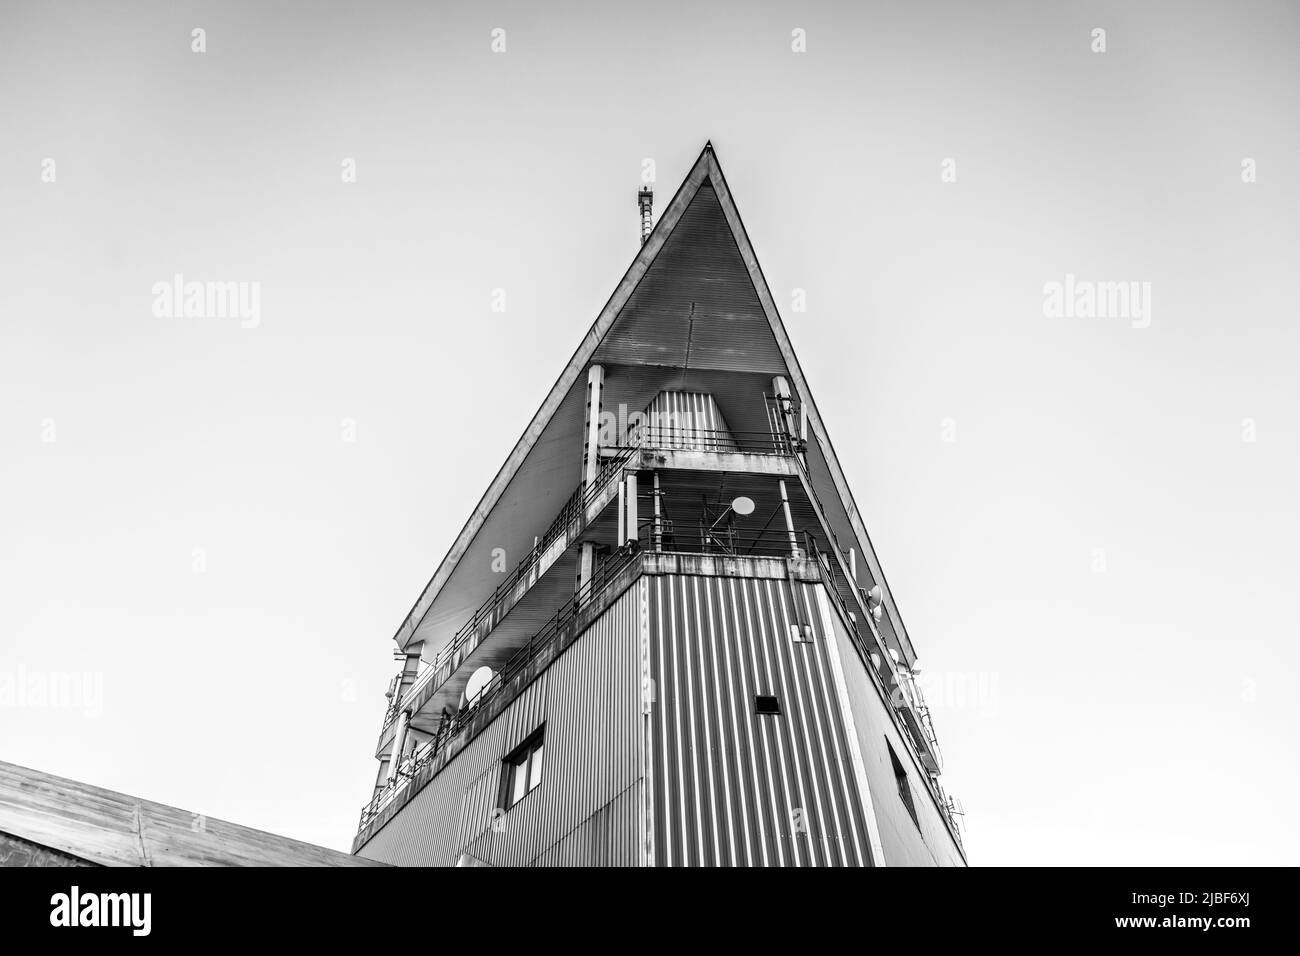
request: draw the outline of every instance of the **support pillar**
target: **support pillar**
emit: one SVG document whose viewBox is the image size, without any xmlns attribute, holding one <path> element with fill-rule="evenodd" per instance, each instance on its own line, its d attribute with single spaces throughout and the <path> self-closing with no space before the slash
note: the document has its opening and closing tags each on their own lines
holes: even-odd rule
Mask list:
<svg viewBox="0 0 1300 956">
<path fill-rule="evenodd" d="M 388 780 L 390 784 L 395 781 L 404 750 L 410 716 L 410 711 L 404 710 L 400 713 L 394 736 L 388 771 Z"/>
<path fill-rule="evenodd" d="M 772 389 L 780 411 L 785 435 L 792 445 L 797 436 L 796 423 L 793 412 L 793 402 L 788 380 L 783 376 L 777 376 L 772 379 Z"/>
<path fill-rule="evenodd" d="M 621 547 L 626 539 L 627 530 L 626 523 L 627 514 L 626 495 L 626 480 L 619 483 L 618 491 L 617 512 L 618 525 L 617 523 L 616 547 Z"/>
<path fill-rule="evenodd" d="M 591 542 L 584 542 L 579 545 L 576 590 L 577 595 L 582 595 L 584 590 L 592 578 L 594 572 L 596 545 Z"/>
<path fill-rule="evenodd" d="M 660 473 L 656 469 L 653 473 L 653 527 L 652 546 L 654 551 L 662 551 L 663 536 L 660 482 Z"/>
<path fill-rule="evenodd" d="M 626 506 L 625 533 L 619 545 L 626 543 L 630 544 L 639 540 L 639 532 L 637 475 L 634 471 L 626 475 L 625 482 L 626 489 L 625 496 Z"/>
<path fill-rule="evenodd" d="M 780 409 L 785 430 L 791 448 L 800 447 L 806 449 L 807 439 L 807 407 L 801 402 L 800 411 L 797 421 L 793 408 L 793 396 L 787 379 L 783 376 L 775 376 L 772 381 L 772 388 Z M 807 468 L 806 450 L 798 454 L 799 461 Z"/>
<path fill-rule="evenodd" d="M 793 556 L 802 557 L 802 552 L 799 546 L 798 536 L 794 528 L 785 479 L 778 480 L 782 508 L 791 550 Z"/>
<path fill-rule="evenodd" d="M 599 365 L 594 365 L 589 369 L 588 378 L 586 415 L 586 436 L 583 453 L 583 478 L 582 483 L 584 490 L 591 486 L 600 473 L 600 423 L 602 408 L 604 368 Z"/>
<path fill-rule="evenodd" d="M 604 370 L 602 365 L 591 365 L 588 375 L 585 437 L 582 462 L 582 488 L 585 493 L 594 483 L 600 473 L 600 426 L 602 407 Z M 579 547 L 577 575 L 575 590 L 577 594 L 582 594 L 592 579 L 595 561 L 595 544 L 583 541 Z"/>
</svg>

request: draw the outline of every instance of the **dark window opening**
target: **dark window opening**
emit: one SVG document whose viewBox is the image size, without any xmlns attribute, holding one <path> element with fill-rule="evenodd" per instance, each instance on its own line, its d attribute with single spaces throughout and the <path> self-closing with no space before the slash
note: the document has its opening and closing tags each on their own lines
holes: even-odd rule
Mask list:
<svg viewBox="0 0 1300 956">
<path fill-rule="evenodd" d="M 544 749 L 544 725 L 533 733 L 503 761 L 498 807 L 506 811 L 516 804 L 520 799 L 540 784 Z"/>
<path fill-rule="evenodd" d="M 900 798 L 906 807 L 915 825 L 920 831 L 920 825 L 910 786 L 906 772 L 889 741 L 885 739 L 897 784 Z"/>
<path fill-rule="evenodd" d="M 755 695 L 755 713 L 759 715 L 780 715 L 781 711 L 778 698 L 774 696 L 762 695 Z"/>
</svg>

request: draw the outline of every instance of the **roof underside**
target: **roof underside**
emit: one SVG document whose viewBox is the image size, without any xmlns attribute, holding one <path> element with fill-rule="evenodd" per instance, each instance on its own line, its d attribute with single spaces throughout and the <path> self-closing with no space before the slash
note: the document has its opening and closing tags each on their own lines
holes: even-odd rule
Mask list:
<svg viewBox="0 0 1300 956">
<path fill-rule="evenodd" d="M 735 242 L 714 188 L 707 182 L 698 190 L 675 229 L 595 352 L 592 362 L 609 365 L 650 365 L 699 370 L 785 374 L 786 370 L 779 348 Z"/>
<path fill-rule="evenodd" d="M 439 647 L 491 593 L 501 577 L 493 570 L 495 549 L 504 549 L 508 567 L 525 555 L 580 483 L 587 368 L 594 363 L 605 366 L 603 409 L 615 413 L 640 411 L 663 389 L 712 393 L 729 426 L 739 432 L 767 430 L 765 409 L 751 399 L 757 390 L 768 391 L 772 375 L 787 375 L 797 396 L 807 405 L 815 438 L 825 434 L 711 147 L 706 148 L 659 219 L 657 225 L 395 637 L 400 647 L 423 639 L 426 653 Z M 859 539 L 873 580 L 884 580 L 828 442 L 812 441 L 809 450 L 809 470 L 844 548 Z M 890 598 L 885 598 L 890 620 L 898 620 Z M 904 634 L 900 646 L 911 651 Z"/>
</svg>

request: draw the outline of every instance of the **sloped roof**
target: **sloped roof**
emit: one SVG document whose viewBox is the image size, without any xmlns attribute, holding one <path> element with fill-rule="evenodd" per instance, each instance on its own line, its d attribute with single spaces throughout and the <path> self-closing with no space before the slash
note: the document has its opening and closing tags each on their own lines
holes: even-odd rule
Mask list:
<svg viewBox="0 0 1300 956">
<path fill-rule="evenodd" d="M 102 866 L 374 866 L 377 862 L 340 852 L 0 761 L 0 834 L 6 834 Z"/>
<path fill-rule="evenodd" d="M 860 543 L 871 579 L 883 583 L 886 623 L 907 656 L 915 657 L 867 533 L 726 182 L 713 147 L 708 142 L 662 214 L 654 228 L 489 487 L 393 639 L 405 648 L 509 487 L 539 443 L 555 443 L 556 431 L 580 430 L 551 427 L 581 415 L 581 388 L 585 370 L 591 362 L 677 368 L 689 375 L 729 372 L 787 375 L 795 395 L 807 407 L 813 456 L 825 485 L 818 492 L 840 503 L 850 529 Z M 452 618 L 466 609 L 456 606 L 439 615 Z M 560 501 L 572 490 L 565 485 Z"/>
</svg>

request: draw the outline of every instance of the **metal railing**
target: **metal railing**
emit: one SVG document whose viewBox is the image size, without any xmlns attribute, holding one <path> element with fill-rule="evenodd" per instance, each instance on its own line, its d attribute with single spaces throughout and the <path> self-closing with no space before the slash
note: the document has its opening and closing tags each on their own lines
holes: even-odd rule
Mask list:
<svg viewBox="0 0 1300 956">
<path fill-rule="evenodd" d="M 379 792 L 362 809 L 358 830 L 363 830 L 422 769 L 439 757 L 447 744 L 527 672 L 528 668 L 544 656 L 560 654 L 578 635 L 571 627 L 581 611 L 606 590 L 619 574 L 648 550 L 651 532 L 647 525 L 642 525 L 641 540 L 610 553 L 593 571 L 591 580 L 557 611 L 555 615 L 502 665 L 484 687 L 460 710 L 443 718 L 433 738 L 399 764 L 392 783 Z M 734 535 L 726 544 L 718 544 L 715 532 L 688 541 L 664 540 L 662 553 L 792 557 L 797 550 L 802 557 L 816 554 L 816 539 L 806 531 L 796 532 L 796 545 L 792 546 L 790 535 L 786 530 Z"/>
<path fill-rule="evenodd" d="M 381 729 L 381 735 L 396 720 L 400 712 L 401 691 L 400 687 L 393 692 L 387 709 L 386 709 Z"/>
<path fill-rule="evenodd" d="M 856 616 L 850 616 L 848 605 L 840 590 L 839 579 L 853 593 L 878 651 L 878 655 L 887 664 L 887 668 L 877 667 L 877 675 L 888 690 L 892 687 L 903 687 L 906 701 L 915 714 L 917 726 L 923 729 L 927 738 L 926 747 L 938 757 L 940 750 L 929 709 L 913 679 L 910 671 L 895 666 L 887 644 L 870 618 L 870 611 L 863 596 L 863 592 L 849 574 L 844 564 L 844 554 L 833 531 L 826 527 L 837 566 L 826 565 L 831 577 L 829 589 L 845 612 L 846 620 L 853 621 Z M 829 515 L 817 494 L 814 483 L 805 463 L 797 457 L 804 484 L 819 513 L 824 516 Z M 901 722 L 902 728 L 919 754 L 922 748 L 912 735 L 905 722 Z M 865 650 L 867 645 L 856 631 L 854 637 Z M 898 673 L 903 670 L 906 676 L 900 680 Z M 886 673 L 891 680 L 885 680 Z"/>
<path fill-rule="evenodd" d="M 645 426 L 631 433 L 622 444 L 608 447 L 632 451 L 644 449 L 725 452 L 791 456 L 800 451 L 803 443 L 798 439 L 785 434 L 768 431 L 740 431 L 672 427 L 668 426 Z"/>
<path fill-rule="evenodd" d="M 639 538 L 646 550 L 703 555 L 746 557 L 791 557 L 797 551 L 803 556 L 811 555 L 816 540 L 806 531 L 795 532 L 793 538 L 788 530 L 772 529 L 757 532 L 734 529 L 728 526 L 710 527 L 701 524 L 683 529 L 668 519 L 660 519 L 658 532 L 653 518 L 642 522 L 639 531 Z"/>
<path fill-rule="evenodd" d="M 925 741 L 918 740 L 905 719 L 898 719 L 896 723 L 904 737 L 918 755 L 927 750 L 940 759 L 940 750 L 930 711 L 910 670 L 895 662 L 886 643 L 877 631 L 864 604 L 857 605 L 862 615 L 853 613 L 834 579 L 835 569 L 830 565 L 828 556 L 816 552 L 830 577 L 826 590 L 841 609 L 852 640 L 857 646 L 863 660 L 867 662 L 892 708 L 897 709 L 905 707 L 912 711 L 916 725 L 925 735 Z M 953 829 L 957 832 L 957 823 L 948 812 L 944 791 L 932 774 L 926 773 L 924 777 L 936 799 L 936 803 L 949 819 Z M 865 621 L 871 641 L 864 638 L 857 624 L 860 619 Z"/>
<path fill-rule="evenodd" d="M 467 705 L 442 719 L 434 738 L 400 762 L 392 780 L 362 808 L 358 830 L 363 830 L 422 769 L 438 757 L 449 741 L 453 739 L 521 676 L 526 675 L 528 667 L 548 653 L 559 654 L 578 636 L 570 627 L 583 609 L 603 593 L 625 568 L 638 558 L 640 547 L 630 544 L 613 552 L 597 565 L 590 580 L 522 647 L 514 653 Z"/>
<path fill-rule="evenodd" d="M 916 690 L 908 674 L 902 676 L 882 640 L 868 621 L 869 640 L 865 638 L 856 623 L 863 618 L 853 612 L 833 580 L 834 570 L 814 535 L 806 531 L 795 532 L 795 546 L 786 530 L 721 536 L 717 529 L 696 529 L 686 539 L 674 534 L 665 534 L 661 549 L 653 549 L 653 533 L 648 522 L 641 527 L 641 540 L 614 551 L 595 567 L 591 580 L 502 665 L 475 697 L 455 713 L 444 716 L 433 738 L 401 761 L 390 784 L 376 794 L 362 809 L 358 831 L 363 830 L 423 769 L 440 756 L 448 744 L 526 674 L 529 668 L 547 654 L 558 655 L 579 635 L 571 626 L 581 611 L 596 598 L 645 550 L 665 553 L 740 556 L 814 557 L 829 577 L 827 590 L 841 611 L 849 633 L 888 698 L 900 687 L 907 705 L 916 707 Z M 905 720 L 897 724 L 914 749 L 920 750 Z M 921 713 L 918 722 L 928 726 L 928 713 Z"/>
<path fill-rule="evenodd" d="M 422 671 L 403 696 L 409 699 L 441 674 L 449 677 L 462 656 L 475 646 L 480 626 L 497 613 L 506 598 L 518 587 L 519 583 L 537 568 L 542 557 L 622 472 L 628 460 L 643 449 L 722 451 L 779 455 L 792 458 L 801 449 L 802 443 L 792 436 L 767 432 L 735 432 L 719 430 L 645 426 L 630 437 L 628 445 L 605 446 L 599 475 L 585 491 L 580 487 L 570 496 L 545 533 Z M 770 554 L 779 550 L 780 534 L 775 533 L 763 542 L 738 543 L 740 554 Z M 381 734 L 394 722 L 401 708 L 400 702 L 386 713 Z M 707 543 L 702 535 L 697 535 L 701 549 Z M 721 550 L 725 545 L 719 544 L 712 550 Z"/>
<path fill-rule="evenodd" d="M 459 663 L 459 659 L 475 642 L 480 626 L 498 612 L 506 597 L 516 589 L 520 582 L 536 569 L 542 557 L 622 472 L 627 461 L 642 449 L 722 451 L 793 456 L 802 449 L 802 441 L 788 435 L 769 432 L 733 432 L 725 430 L 687 429 L 664 426 L 645 426 L 630 436 L 628 445 L 603 446 L 603 458 L 598 476 L 585 491 L 580 487 L 570 496 L 545 533 L 422 671 L 403 696 L 409 698 L 421 690 L 440 673 L 448 675 Z M 385 715 L 381 735 L 394 722 L 402 706 L 399 700 Z M 762 554 L 771 550 L 755 550 L 747 553 Z"/>
<path fill-rule="evenodd" d="M 403 696 L 410 699 L 443 671 L 447 677 L 459 665 L 461 657 L 475 646 L 480 626 L 498 612 L 506 597 L 514 591 L 522 580 L 535 571 L 542 557 L 590 507 L 621 473 L 624 465 L 633 452 L 629 449 L 623 454 L 616 455 L 605 460 L 597 477 L 585 491 L 580 487 L 570 496 L 545 533 L 448 642 L 425 667 Z M 400 709 L 400 704 L 385 721 L 381 733 L 388 727 Z"/>
</svg>

